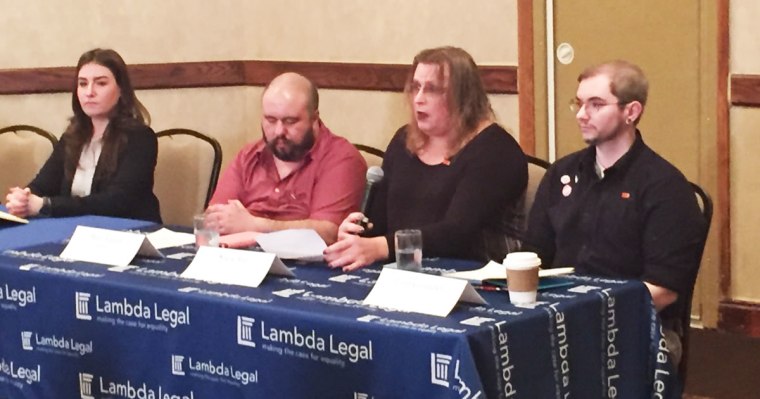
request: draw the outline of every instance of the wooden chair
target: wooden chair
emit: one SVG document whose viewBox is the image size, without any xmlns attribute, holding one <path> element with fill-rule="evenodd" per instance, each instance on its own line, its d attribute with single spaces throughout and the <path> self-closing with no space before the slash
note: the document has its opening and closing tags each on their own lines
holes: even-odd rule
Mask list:
<svg viewBox="0 0 760 399">
<path fill-rule="evenodd" d="M 184 129 L 169 129 L 157 133 L 158 141 L 158 158 L 155 174 L 155 181 L 154 190 L 160 202 L 161 213 L 164 223 L 187 226 L 191 226 L 193 215 L 205 210 L 217 184 L 222 160 L 222 152 L 221 147 L 217 140 L 194 130 Z"/>
<path fill-rule="evenodd" d="M 687 372 L 690 337 L 691 316 L 693 288 L 685 299 L 681 319 L 681 332 L 682 354 L 680 362 L 678 366 L 678 377 L 683 387 L 685 385 Z M 706 226 L 702 242 L 702 251 L 700 254 L 700 263 L 709 232 L 713 211 L 713 203 L 711 198 L 697 183 L 689 182 L 695 193 L 696 199 L 705 220 Z"/>
<path fill-rule="evenodd" d="M 361 144 L 354 144 L 355 148 L 360 152 L 365 159 L 368 167 L 375 166 L 381 166 L 383 159 L 384 155 L 384 151 L 367 145 Z"/>
<path fill-rule="evenodd" d="M 50 156 L 58 140 L 50 133 L 37 127 L 26 125 L 14 125 L 0 129 L 0 188 L 3 192 L 2 198 L 4 199 L 8 189 L 15 186 L 24 187 L 29 184 Z"/>
</svg>

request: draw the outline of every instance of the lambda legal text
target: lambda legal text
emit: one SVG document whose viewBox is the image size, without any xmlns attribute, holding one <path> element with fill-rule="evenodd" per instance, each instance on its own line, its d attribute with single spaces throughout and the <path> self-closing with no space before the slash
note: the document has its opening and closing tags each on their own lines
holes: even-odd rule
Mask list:
<svg viewBox="0 0 760 399">
<path fill-rule="evenodd" d="M 112 314 L 121 316 L 142 318 L 143 319 L 153 319 L 159 321 L 168 322 L 172 328 L 182 325 L 190 325 L 190 309 L 187 305 L 184 310 L 180 310 L 163 308 L 154 302 L 152 307 L 144 305 L 142 299 L 134 303 L 130 303 L 125 297 L 120 301 L 115 301 L 101 300 L 97 294 L 95 297 L 96 310 L 100 313 Z"/>
<path fill-rule="evenodd" d="M 3 284 L 0 288 L 0 300 L 4 300 L 17 303 L 21 307 L 25 307 L 27 304 L 36 303 L 36 287 L 32 287 L 32 288 L 28 290 L 12 288 L 7 284 Z"/>
<path fill-rule="evenodd" d="M 41 382 L 41 367 L 39 364 L 34 367 L 24 367 L 16 365 L 12 360 L 7 362 L 5 358 L 1 358 L 0 361 L 0 372 L 20 381 L 24 381 L 28 384 L 37 383 Z"/>
<path fill-rule="evenodd" d="M 327 339 L 317 335 L 315 330 L 311 330 L 303 332 L 295 325 L 290 329 L 266 328 L 264 320 L 261 323 L 261 335 L 264 340 L 288 344 L 298 347 L 325 352 L 328 348 L 329 342 L 329 352 L 343 357 L 347 357 L 350 362 L 356 363 L 360 360 L 373 360 L 373 351 L 372 340 L 368 340 L 366 344 L 361 344 L 345 342 L 335 339 L 331 333 Z"/>
<path fill-rule="evenodd" d="M 166 392 L 162 386 L 155 387 L 151 387 L 146 383 L 134 383 L 128 379 L 126 382 L 111 381 L 105 380 L 102 376 L 99 379 L 99 387 L 101 393 L 129 399 L 195 399 L 193 391 L 181 394 Z"/>
</svg>

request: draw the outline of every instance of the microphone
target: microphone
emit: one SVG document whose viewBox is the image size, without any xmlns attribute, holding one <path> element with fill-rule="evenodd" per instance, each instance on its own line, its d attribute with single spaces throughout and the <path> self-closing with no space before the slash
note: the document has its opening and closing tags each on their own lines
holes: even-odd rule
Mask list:
<svg viewBox="0 0 760 399">
<path fill-rule="evenodd" d="M 384 178 L 384 173 L 381 167 L 377 166 L 372 166 L 367 170 L 366 177 L 366 183 L 364 195 L 361 204 L 360 210 L 365 216 L 358 224 L 359 224 L 366 229 L 369 223 L 369 219 L 365 215 L 371 202 L 373 194 L 373 190 L 374 184 L 379 183 Z"/>
</svg>

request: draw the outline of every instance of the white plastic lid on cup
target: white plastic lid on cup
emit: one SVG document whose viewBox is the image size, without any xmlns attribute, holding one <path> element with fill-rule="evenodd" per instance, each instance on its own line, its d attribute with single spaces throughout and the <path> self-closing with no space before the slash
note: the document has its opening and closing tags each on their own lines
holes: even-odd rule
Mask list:
<svg viewBox="0 0 760 399">
<path fill-rule="evenodd" d="M 503 265 L 509 268 L 514 269 L 528 269 L 536 267 L 541 266 L 541 261 L 537 254 L 533 252 L 514 252 L 507 254 L 503 262 Z"/>
</svg>

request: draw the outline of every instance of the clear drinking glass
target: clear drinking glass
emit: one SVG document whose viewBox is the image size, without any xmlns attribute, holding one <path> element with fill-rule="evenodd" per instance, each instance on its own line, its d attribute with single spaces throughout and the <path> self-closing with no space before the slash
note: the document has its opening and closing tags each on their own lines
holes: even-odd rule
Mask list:
<svg viewBox="0 0 760 399">
<path fill-rule="evenodd" d="M 194 215 L 193 222 L 196 249 L 202 246 L 206 246 L 219 247 L 219 231 L 208 225 L 205 214 Z"/>
<path fill-rule="evenodd" d="M 395 232 L 395 251 L 397 268 L 401 270 L 414 271 L 418 272 L 422 270 L 422 235 L 420 230 L 414 229 L 404 229 Z"/>
</svg>

